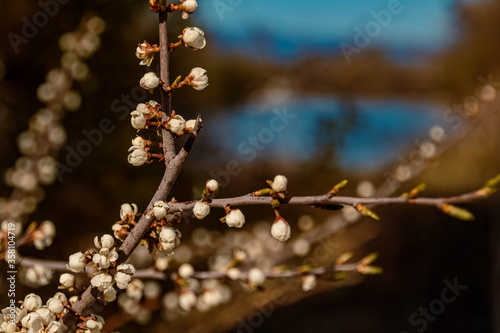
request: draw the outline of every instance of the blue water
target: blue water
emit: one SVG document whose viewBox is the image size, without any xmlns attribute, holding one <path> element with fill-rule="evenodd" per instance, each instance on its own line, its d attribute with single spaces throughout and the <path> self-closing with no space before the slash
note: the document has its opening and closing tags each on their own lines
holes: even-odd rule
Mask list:
<svg viewBox="0 0 500 333">
<path fill-rule="evenodd" d="M 212 0 L 201 2 L 198 12 L 193 17 L 196 23 L 206 31 L 209 43 L 215 43 L 217 48 L 221 48 L 229 52 L 240 52 L 252 57 L 272 58 L 284 61 L 319 53 L 342 55 L 339 45 L 343 42 L 354 45 L 355 27 L 366 28 L 367 23 L 374 20 L 372 11 L 379 12 L 388 8 L 388 4 L 393 0 L 357 0 L 349 1 L 317 0 L 313 1 L 291 0 L 260 1 L 254 0 Z M 463 30 L 458 19 L 460 14 L 456 7 L 457 3 L 480 1 L 485 0 L 401 0 L 397 14 L 391 14 L 389 23 L 384 26 L 371 39 L 368 47 L 377 47 L 385 49 L 394 60 L 411 60 L 418 61 L 423 53 L 432 54 L 439 52 L 456 42 L 462 34 Z"/>
<path fill-rule="evenodd" d="M 442 115 L 437 106 L 430 104 L 399 101 L 374 101 L 366 100 L 356 101 L 353 106 L 348 107 L 337 99 L 319 96 L 302 99 L 294 99 L 275 107 L 280 111 L 286 110 L 288 114 L 296 116 L 292 119 L 288 119 L 288 124 L 272 119 L 277 117 L 271 106 L 263 106 L 255 103 L 225 113 L 218 117 L 211 117 L 206 129 L 212 144 L 221 148 L 228 157 L 242 162 L 246 161 L 251 162 L 255 157 L 250 151 L 258 152 L 258 158 L 275 158 L 285 161 L 302 161 L 314 157 L 318 152 L 318 133 L 325 122 L 331 121 L 338 130 L 330 130 L 338 153 L 337 163 L 342 167 L 354 170 L 377 169 L 397 160 L 398 156 L 405 152 L 412 140 L 425 138 L 431 126 L 442 123 Z M 346 128 L 342 125 L 352 112 L 350 108 L 356 110 L 356 116 L 352 126 Z M 252 137 L 256 138 L 252 144 Z"/>
</svg>

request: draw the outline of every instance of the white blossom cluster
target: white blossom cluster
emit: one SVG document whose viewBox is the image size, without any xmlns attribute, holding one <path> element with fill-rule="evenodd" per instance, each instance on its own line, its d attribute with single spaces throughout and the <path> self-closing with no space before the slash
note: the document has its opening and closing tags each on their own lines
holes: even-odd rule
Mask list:
<svg viewBox="0 0 500 333">
<path fill-rule="evenodd" d="M 59 320 L 64 314 L 64 309 L 70 305 L 64 293 L 58 292 L 43 305 L 41 297 L 33 293 L 27 295 L 22 303 L 21 307 L 11 306 L 3 309 L 0 318 L 0 332 L 11 333 L 15 332 L 52 333 L 57 333 L 62 332 L 62 327 Z"/>
</svg>

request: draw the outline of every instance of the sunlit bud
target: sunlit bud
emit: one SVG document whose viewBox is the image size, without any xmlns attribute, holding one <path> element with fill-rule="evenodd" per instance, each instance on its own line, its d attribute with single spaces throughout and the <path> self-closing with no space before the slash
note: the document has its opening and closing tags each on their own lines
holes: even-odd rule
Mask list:
<svg viewBox="0 0 500 333">
<path fill-rule="evenodd" d="M 137 147 L 132 147 L 129 149 L 128 162 L 134 166 L 140 166 L 147 162 L 148 160 L 148 154 L 142 149 L 137 149 Z"/>
<path fill-rule="evenodd" d="M 161 242 L 169 243 L 173 243 L 174 242 L 176 238 L 175 231 L 173 228 L 169 227 L 164 227 L 163 229 L 162 227 L 160 234 L 159 233 L 159 238 Z"/>
<path fill-rule="evenodd" d="M 154 203 L 153 208 L 153 214 L 154 214 L 156 219 L 160 219 L 166 216 L 167 212 L 167 209 L 170 207 L 163 201 L 158 201 Z"/>
<path fill-rule="evenodd" d="M 183 5 L 184 12 L 185 11 L 189 13 L 191 13 L 195 11 L 198 6 L 198 4 L 196 0 L 185 0 L 182 5 Z"/>
<path fill-rule="evenodd" d="M 245 217 L 241 211 L 240 209 L 233 209 L 226 215 L 225 219 L 225 223 L 230 227 L 241 228 L 245 223 Z"/>
<path fill-rule="evenodd" d="M 141 79 L 140 82 L 140 86 L 145 89 L 150 91 L 152 94 L 152 90 L 158 87 L 160 81 L 156 74 L 153 72 L 148 72 L 150 73 L 146 73 Z"/>
<path fill-rule="evenodd" d="M 282 192 L 286 191 L 287 187 L 287 182 L 288 182 L 286 177 L 282 175 L 276 175 L 272 183 L 272 189 L 276 192 Z"/>
<path fill-rule="evenodd" d="M 317 284 L 316 276 L 314 275 L 308 275 L 303 277 L 302 278 L 302 290 L 306 292 L 311 290 L 315 288 Z"/>
<path fill-rule="evenodd" d="M 274 238 L 282 242 L 283 242 L 289 239 L 291 234 L 291 230 L 290 226 L 286 220 L 280 217 L 279 216 L 274 222 L 271 229 L 271 233 Z"/>
<path fill-rule="evenodd" d="M 41 297 L 33 293 L 29 293 L 24 299 L 23 308 L 30 312 L 35 311 L 42 306 L 42 302 Z"/>
<path fill-rule="evenodd" d="M 120 210 L 120 217 L 122 220 L 127 216 L 131 215 L 134 216 L 137 214 L 138 210 L 138 208 L 136 204 L 132 203 L 131 205 L 126 203 L 127 204 L 122 204 Z"/>
<path fill-rule="evenodd" d="M 54 298 L 50 298 L 47 302 L 47 307 L 52 313 L 57 314 L 61 313 L 64 309 L 64 306 L 62 302 L 58 299 Z"/>
<path fill-rule="evenodd" d="M 131 122 L 132 126 L 136 129 L 141 129 L 145 128 L 146 124 L 146 119 L 144 113 L 142 113 L 139 111 L 135 110 L 130 113 L 131 117 Z"/>
<path fill-rule="evenodd" d="M 190 311 L 196 304 L 197 299 L 195 294 L 192 291 L 188 290 L 183 290 L 179 296 L 178 303 L 181 308 L 186 311 Z"/>
<path fill-rule="evenodd" d="M 172 131 L 174 133 L 179 135 L 182 134 L 186 124 L 186 122 L 183 117 L 179 115 L 175 115 L 175 116 L 171 118 L 168 122 L 166 127 Z"/>
<path fill-rule="evenodd" d="M 206 186 L 207 191 L 214 192 L 216 192 L 217 191 L 219 187 L 219 183 L 214 179 L 210 179 L 212 180 L 207 181 Z"/>
<path fill-rule="evenodd" d="M 208 80 L 207 71 L 201 67 L 197 67 L 192 69 L 188 76 L 192 78 L 189 84 L 196 90 L 200 90 L 198 91 L 205 89 L 208 85 Z"/>
<path fill-rule="evenodd" d="M 75 273 L 77 273 L 81 272 L 84 268 L 86 264 L 85 263 L 85 257 L 83 253 L 79 252 L 72 254 L 69 258 L 69 262 L 66 266 L 69 270 Z"/>
<path fill-rule="evenodd" d="M 194 270 L 193 266 L 187 263 L 185 263 L 181 265 L 178 270 L 179 275 L 183 278 L 186 279 L 190 277 L 194 274 Z"/>
<path fill-rule="evenodd" d="M 105 248 L 108 249 L 112 248 L 115 244 L 115 240 L 114 239 L 111 235 L 107 234 L 106 234 L 102 236 L 100 242 L 98 237 L 97 235 L 94 239 L 94 245 L 95 245 L 97 249 Z"/>
<path fill-rule="evenodd" d="M 264 273 L 261 269 L 254 267 L 248 272 L 248 280 L 251 285 L 255 287 L 262 285 L 265 281 L 266 277 Z"/>
<path fill-rule="evenodd" d="M 190 47 L 194 49 L 200 49 L 204 48 L 206 44 L 206 40 L 204 36 L 204 32 L 200 29 L 196 27 L 189 27 L 183 30 L 183 40 L 186 46 Z"/>
<path fill-rule="evenodd" d="M 196 217 L 196 218 L 201 220 L 202 219 L 206 217 L 210 212 L 210 207 L 207 203 L 203 202 L 197 202 L 194 207 L 193 209 L 193 213 Z"/>
<path fill-rule="evenodd" d="M 71 274 L 69 273 L 65 273 L 61 275 L 59 281 L 62 286 L 66 288 L 69 288 L 73 286 L 75 282 L 75 277 Z"/>
</svg>

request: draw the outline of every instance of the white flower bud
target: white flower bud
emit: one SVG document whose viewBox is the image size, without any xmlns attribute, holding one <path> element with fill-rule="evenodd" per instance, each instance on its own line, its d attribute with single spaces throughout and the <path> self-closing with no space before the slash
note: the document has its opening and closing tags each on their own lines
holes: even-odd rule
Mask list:
<svg viewBox="0 0 500 333">
<path fill-rule="evenodd" d="M 75 282 L 75 278 L 72 274 L 68 273 L 65 273 L 61 275 L 59 281 L 62 286 L 66 288 L 68 288 L 73 287 L 73 286 Z"/>
<path fill-rule="evenodd" d="M 85 257 L 83 253 L 82 252 L 78 252 L 71 255 L 70 254 L 69 260 L 69 264 L 65 266 L 71 271 L 75 273 L 77 273 L 81 272 L 84 268 L 86 264 L 85 263 Z"/>
<path fill-rule="evenodd" d="M 315 288 L 317 284 L 316 277 L 315 275 L 308 275 L 302 278 L 302 290 L 306 292 L 311 290 Z"/>
<path fill-rule="evenodd" d="M 132 146 L 143 149 L 144 147 L 145 149 L 146 143 L 145 141 L 142 137 L 138 136 L 136 138 L 132 140 Z"/>
<path fill-rule="evenodd" d="M 271 229 L 271 233 L 274 238 L 282 242 L 284 242 L 290 238 L 291 234 L 291 230 L 290 226 L 287 221 L 282 218 L 277 218 L 273 224 Z"/>
<path fill-rule="evenodd" d="M 94 239 L 94 245 L 95 245 L 97 249 L 99 249 L 103 248 L 108 249 L 112 248 L 115 244 L 115 240 L 114 239 L 111 235 L 107 234 L 106 234 L 102 236 L 100 242 L 98 237 L 97 235 Z"/>
<path fill-rule="evenodd" d="M 116 300 L 117 294 L 116 290 L 112 287 L 114 286 L 110 286 L 110 287 L 104 290 L 103 292 L 104 300 L 107 302 L 112 302 Z"/>
<path fill-rule="evenodd" d="M 198 6 L 198 4 L 196 0 L 185 0 L 182 5 L 183 5 L 185 13 L 186 12 L 191 13 L 195 11 Z"/>
<path fill-rule="evenodd" d="M 167 256 L 170 256 L 174 254 L 175 243 L 167 242 L 161 242 L 158 244 L 158 248 L 161 253 Z"/>
<path fill-rule="evenodd" d="M 103 268 L 107 268 L 110 266 L 110 262 L 106 256 L 104 255 L 98 254 L 94 254 L 93 258 L 92 259 L 93 263 L 100 267 L 101 269 Z"/>
<path fill-rule="evenodd" d="M 113 278 L 109 274 L 103 273 L 102 273 L 95 275 L 91 280 L 91 284 L 92 286 L 97 288 L 101 291 L 103 291 L 108 288 L 112 285 Z"/>
<path fill-rule="evenodd" d="M 193 213 L 196 217 L 196 218 L 200 220 L 206 217 L 210 212 L 210 207 L 207 203 L 203 202 L 197 202 L 194 207 L 193 209 Z"/>
<path fill-rule="evenodd" d="M 57 333 L 62 332 L 62 326 L 60 322 L 56 321 L 51 321 L 53 322 L 50 322 L 46 329 L 46 332 L 49 333 Z"/>
<path fill-rule="evenodd" d="M 241 273 L 240 269 L 233 267 L 228 269 L 226 275 L 232 280 L 238 280 L 240 278 L 241 274 Z"/>
<path fill-rule="evenodd" d="M 114 277 L 118 288 L 122 289 L 126 289 L 131 279 L 131 276 L 128 274 L 121 272 L 117 272 Z"/>
<path fill-rule="evenodd" d="M 165 227 L 163 228 L 162 228 L 160 233 L 159 236 L 160 241 L 166 243 L 174 243 L 176 238 L 175 231 L 173 228 L 169 227 Z"/>
<path fill-rule="evenodd" d="M 156 51 L 155 53 L 157 46 L 155 45 L 153 46 L 148 43 L 145 40 L 142 44 L 141 42 L 136 49 L 136 53 L 135 54 L 138 59 L 141 59 L 140 65 L 143 65 L 150 66 L 154 58 Z"/>
<path fill-rule="evenodd" d="M 63 304 L 67 302 L 68 300 L 65 294 L 61 292 L 56 292 L 53 297 L 54 298 L 61 300 L 62 303 L 63 301 Z"/>
<path fill-rule="evenodd" d="M 139 301 L 142 297 L 143 296 L 144 284 L 141 280 L 137 279 L 132 279 L 134 280 L 131 280 L 126 289 L 126 292 L 127 296 L 135 300 L 135 301 Z"/>
<path fill-rule="evenodd" d="M 196 304 L 197 299 L 195 294 L 191 291 L 187 290 L 185 290 L 181 292 L 181 293 L 178 300 L 179 305 L 182 309 L 186 311 L 190 311 Z"/>
<path fill-rule="evenodd" d="M 126 274 L 132 275 L 135 274 L 136 270 L 134 266 L 131 264 L 121 264 L 116 268 L 118 272 L 122 272 Z"/>
<path fill-rule="evenodd" d="M 248 272 L 248 279 L 251 285 L 256 287 L 261 285 L 265 282 L 266 278 L 265 274 L 264 273 L 261 269 L 254 267 Z"/>
<path fill-rule="evenodd" d="M 144 129 L 146 125 L 146 118 L 144 114 L 136 110 L 130 113 L 131 117 L 131 125 L 136 129 Z"/>
<path fill-rule="evenodd" d="M 172 131 L 174 133 L 179 135 L 182 134 L 186 124 L 186 122 L 183 117 L 179 115 L 176 115 L 170 119 L 166 127 Z"/>
<path fill-rule="evenodd" d="M 281 175 L 276 175 L 272 183 L 272 189 L 277 192 L 282 192 L 286 191 L 287 187 L 287 179 L 285 176 Z"/>
<path fill-rule="evenodd" d="M 167 209 L 169 208 L 168 204 L 163 201 L 158 201 L 154 203 L 153 208 L 153 214 L 155 215 L 156 219 L 161 219 L 167 215 Z"/>
<path fill-rule="evenodd" d="M 196 119 L 194 119 L 186 121 L 185 130 L 185 132 L 189 133 L 192 132 L 196 124 Z"/>
<path fill-rule="evenodd" d="M 226 224 L 230 227 L 241 228 L 245 223 L 245 217 L 241 211 L 240 209 L 234 209 L 229 212 L 225 218 Z"/>
<path fill-rule="evenodd" d="M 206 44 L 206 40 L 204 36 L 204 32 L 200 29 L 196 27 L 189 27 L 183 30 L 183 38 L 185 45 L 190 47 L 194 49 L 200 49 L 204 48 Z"/>
<path fill-rule="evenodd" d="M 0 331 L 7 333 L 13 333 L 16 331 L 17 327 L 16 325 L 9 321 L 5 321 L 0 324 Z"/>
<path fill-rule="evenodd" d="M 40 315 L 42 322 L 45 325 L 49 325 L 50 322 L 56 319 L 53 313 L 46 307 L 41 307 L 35 312 L 38 313 Z"/>
<path fill-rule="evenodd" d="M 141 78 L 140 82 L 140 86 L 145 89 L 151 91 L 155 88 L 158 87 L 160 81 L 155 72 L 150 72 L 148 73 L 147 73 Z"/>
<path fill-rule="evenodd" d="M 58 299 L 54 298 L 50 298 L 47 302 L 47 307 L 52 313 L 57 314 L 61 313 L 64 309 L 64 306 L 62 302 Z"/>
<path fill-rule="evenodd" d="M 133 203 L 132 205 L 128 204 L 122 204 L 121 206 L 120 213 L 120 217 L 122 220 L 128 215 L 136 215 L 138 211 L 138 209 L 137 205 Z"/>
<path fill-rule="evenodd" d="M 43 327 L 42 318 L 37 312 L 31 312 L 26 315 L 26 316 L 22 318 L 21 323 L 24 328 L 29 329 L 32 331 L 36 332 L 40 331 Z"/>
<path fill-rule="evenodd" d="M 206 185 L 206 189 L 211 192 L 215 192 L 217 191 L 219 187 L 219 183 L 214 179 L 210 179 L 212 180 L 207 181 Z"/>
<path fill-rule="evenodd" d="M 164 271 L 169 268 L 170 259 L 166 257 L 160 256 L 162 257 L 158 257 L 155 262 L 155 268 L 159 271 Z"/>
<path fill-rule="evenodd" d="M 216 288 L 218 289 L 208 289 L 203 293 L 202 298 L 206 305 L 211 308 L 216 306 L 222 303 L 223 299 L 220 289 L 221 288 Z"/>
<path fill-rule="evenodd" d="M 23 305 L 25 309 L 29 312 L 35 311 L 42 306 L 42 301 L 41 297 L 33 293 L 30 293 L 25 297 Z"/>
<path fill-rule="evenodd" d="M 128 162 L 134 166 L 140 166 L 147 162 L 148 160 L 148 153 L 141 149 L 137 149 L 137 147 L 131 147 L 129 150 L 130 154 L 128 156 Z"/>
<path fill-rule="evenodd" d="M 85 332 L 86 333 L 98 333 L 102 330 L 103 326 L 103 325 L 101 322 L 97 321 L 90 319 L 92 320 L 87 320 L 85 324 L 87 329 Z"/>
<path fill-rule="evenodd" d="M 190 83 L 190 85 L 196 90 L 200 90 L 198 91 L 205 89 L 208 85 L 208 80 L 207 71 L 204 69 L 200 67 L 196 67 L 195 69 L 194 67 L 188 75 L 193 77 Z"/>
<path fill-rule="evenodd" d="M 179 275 L 183 278 L 186 279 L 190 277 L 194 274 L 194 270 L 193 266 L 187 263 L 185 263 L 181 265 L 178 270 Z"/>
</svg>

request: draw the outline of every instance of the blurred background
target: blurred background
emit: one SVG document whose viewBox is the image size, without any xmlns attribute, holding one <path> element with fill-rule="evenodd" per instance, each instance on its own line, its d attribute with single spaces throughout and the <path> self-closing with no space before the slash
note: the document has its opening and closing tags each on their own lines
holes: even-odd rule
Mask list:
<svg viewBox="0 0 500 333">
<path fill-rule="evenodd" d="M 289 178 L 289 195 L 323 194 L 341 179 L 350 179 L 345 195 L 398 195 L 425 181 L 429 187 L 425 196 L 449 196 L 476 190 L 500 171 L 498 99 L 495 92 L 500 85 L 500 2 L 484 0 L 356 1 L 301 1 L 199 0 L 199 8 L 187 21 L 171 14 L 169 35 L 174 41 L 187 25 L 204 29 L 208 46 L 202 50 L 180 48 L 172 54 L 171 70 L 174 76 L 186 74 L 197 65 L 208 70 L 210 86 L 201 93 L 185 87 L 175 93 L 172 108 L 189 120 L 202 113 L 204 128 L 171 195 L 181 201 L 199 198 L 206 180 L 215 177 L 221 184 L 220 197 L 238 196 L 261 188 L 278 173 Z M 269 303 L 268 291 L 250 295 L 235 291 L 231 302 L 213 310 L 169 317 L 152 304 L 149 320 L 131 320 L 131 316 L 116 316 L 117 305 L 111 305 L 103 312 L 120 332 L 162 330 L 176 332 L 327 332 L 500 332 L 499 243 L 499 196 L 464 206 L 477 216 L 474 222 L 457 221 L 433 209 L 417 207 L 377 207 L 381 222 L 364 219 L 349 224 L 347 214 L 297 207 L 282 209 L 296 237 L 302 232 L 296 222 L 305 215 L 319 226 L 343 219 L 331 240 L 335 248 L 327 263 L 343 252 L 353 251 L 357 259 L 378 250 L 384 274 L 365 278 L 355 274 L 340 282 L 322 282 L 313 292 L 287 291 L 285 304 Z M 113 122 L 113 130 L 103 135 L 103 140 L 51 185 L 44 187 L 44 200 L 23 222 L 52 220 L 58 229 L 53 245 L 41 252 L 31 248 L 20 249 L 21 255 L 64 261 L 71 253 L 91 247 L 94 235 L 110 232 L 111 224 L 119 219 L 120 204 L 133 201 L 143 210 L 154 192 L 163 171 L 160 163 L 134 168 L 126 162 L 127 151 L 135 132 L 125 114 L 133 110 L 135 105 L 160 96 L 149 96 L 136 87 L 145 70 L 133 53 L 139 42 L 157 43 L 157 17 L 149 11 L 147 1 L 75 0 L 59 5 L 52 16 L 27 38 L 24 28 L 43 9 L 42 2 L 0 1 L 1 32 L 0 65 L 0 173 L 6 173 L 20 155 L 16 142 L 17 135 L 28 127 L 29 118 L 43 106 L 36 94 L 48 71 L 61 65 L 60 36 L 76 29 L 83 16 L 98 15 L 106 24 L 99 50 L 87 60 L 88 74 L 73 86 L 82 101 L 63 118 L 68 137 L 58 156 L 59 163 L 69 166 L 71 152 L 105 117 Z M 412 324 L 410 316 L 440 297 L 448 279 L 468 288 L 425 326 Z M 215 213 L 206 219 L 180 226 L 186 246 L 199 227 L 218 231 L 217 239 L 229 238 Z M 243 239 L 251 239 L 252 230 L 263 220 L 270 225 L 273 219 L 272 210 L 267 208 L 243 209 L 247 219 Z M 203 251 L 171 261 L 172 269 L 188 259 L 199 269 L 207 269 Z M 273 264 L 299 263 L 305 259 L 273 253 Z M 254 301 L 276 307 L 256 321 Z M 10 197 L 9 182 L 1 179 L 0 196 Z M 36 293 L 51 296 L 56 284 L 40 287 Z M 166 282 L 161 285 L 164 293 L 173 287 Z M 219 243 L 214 243 L 207 253 L 215 253 Z M 18 286 L 27 293 L 32 289 Z"/>
</svg>

